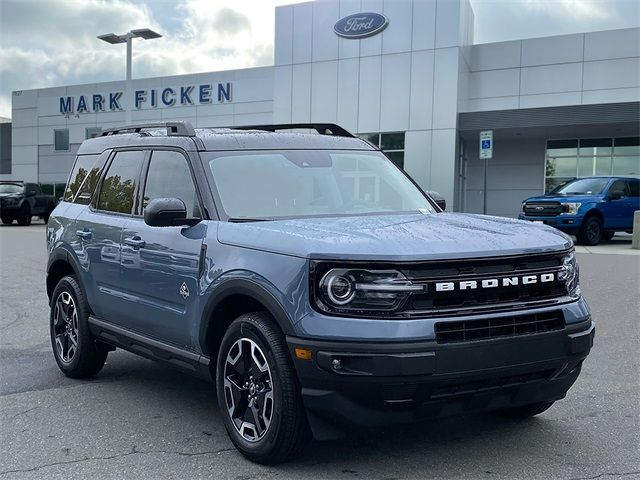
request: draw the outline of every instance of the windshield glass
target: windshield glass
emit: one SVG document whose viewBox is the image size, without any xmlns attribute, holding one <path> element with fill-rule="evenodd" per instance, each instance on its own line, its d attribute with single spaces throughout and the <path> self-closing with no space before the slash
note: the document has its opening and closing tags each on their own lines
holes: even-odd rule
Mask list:
<svg viewBox="0 0 640 480">
<path fill-rule="evenodd" d="M 209 166 L 223 209 L 228 216 L 234 218 L 274 219 L 275 218 L 366 214 L 400 212 L 414 212 L 431 213 L 435 211 L 429 202 L 415 186 L 388 159 L 378 152 L 297 150 L 292 151 L 218 152 L 209 154 Z"/>
<path fill-rule="evenodd" d="M 583 179 L 577 179 L 560 186 L 551 192 L 551 194 L 562 195 L 587 195 L 600 194 L 609 182 L 609 178 L 587 178 Z"/>
<path fill-rule="evenodd" d="M 20 193 L 24 190 L 22 185 L 14 184 L 0 184 L 0 193 Z"/>
</svg>

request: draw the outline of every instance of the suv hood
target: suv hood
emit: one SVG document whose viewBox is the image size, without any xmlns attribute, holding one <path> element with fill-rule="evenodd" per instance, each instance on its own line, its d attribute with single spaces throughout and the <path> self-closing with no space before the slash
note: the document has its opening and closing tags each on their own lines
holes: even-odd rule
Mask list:
<svg viewBox="0 0 640 480">
<path fill-rule="evenodd" d="M 550 195 L 531 197 L 526 199 L 525 202 L 561 202 L 584 203 L 588 201 L 592 201 L 595 199 L 599 199 L 605 196 L 601 194 L 590 194 L 588 195 Z"/>
<path fill-rule="evenodd" d="M 282 220 L 246 223 L 219 222 L 218 240 L 225 244 L 289 255 L 321 259 L 406 260 L 499 256 L 563 250 L 571 247 L 572 240 L 560 231 L 544 225 L 505 218 L 468 214 L 438 213 L 429 215 L 415 214 L 338 217 Z"/>
</svg>

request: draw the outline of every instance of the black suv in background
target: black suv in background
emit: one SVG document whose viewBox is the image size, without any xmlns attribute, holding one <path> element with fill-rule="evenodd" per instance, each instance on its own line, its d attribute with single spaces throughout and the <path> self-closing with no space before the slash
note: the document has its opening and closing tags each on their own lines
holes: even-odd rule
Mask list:
<svg viewBox="0 0 640 480">
<path fill-rule="evenodd" d="M 50 215 L 57 203 L 54 196 L 43 194 L 38 184 L 19 181 L 0 181 L 0 217 L 3 224 L 7 225 L 17 220 L 18 224 L 24 226 L 30 225 L 33 216 L 37 216 L 43 219 L 47 223 Z"/>
</svg>

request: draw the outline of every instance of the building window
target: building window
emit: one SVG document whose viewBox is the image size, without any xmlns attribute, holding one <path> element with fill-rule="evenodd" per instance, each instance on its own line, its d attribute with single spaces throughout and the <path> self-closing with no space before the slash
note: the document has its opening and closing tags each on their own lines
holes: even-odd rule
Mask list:
<svg viewBox="0 0 640 480">
<path fill-rule="evenodd" d="M 55 129 L 54 132 L 54 151 L 69 151 L 69 129 Z"/>
<path fill-rule="evenodd" d="M 395 164 L 400 168 L 404 167 L 405 132 L 396 132 L 394 133 L 377 133 L 361 134 L 360 137 L 368 141 L 383 151 L 391 160 Z"/>
<path fill-rule="evenodd" d="M 640 137 L 620 137 L 618 138 L 578 139 L 562 140 L 551 140 L 547 141 L 545 160 L 545 189 L 546 193 L 576 177 L 623 175 L 640 175 Z"/>
<path fill-rule="evenodd" d="M 87 127 L 89 128 L 85 128 L 85 139 L 88 139 L 93 138 L 99 136 L 102 132 L 102 128 L 100 127 Z"/>
</svg>

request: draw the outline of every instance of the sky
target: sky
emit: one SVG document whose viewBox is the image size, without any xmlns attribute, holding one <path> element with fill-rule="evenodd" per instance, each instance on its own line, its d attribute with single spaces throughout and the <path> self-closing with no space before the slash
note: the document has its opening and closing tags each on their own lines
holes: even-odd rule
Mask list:
<svg viewBox="0 0 640 480">
<path fill-rule="evenodd" d="M 96 39 L 96 35 L 106 33 L 122 34 L 132 29 L 147 27 L 162 33 L 164 38 L 149 41 L 134 39 L 133 78 L 139 78 L 223 70 L 269 65 L 273 63 L 274 13 L 276 5 L 297 3 L 301 0 L 0 0 L 0 117 L 11 117 L 11 91 L 116 80 L 125 76 L 125 45 L 109 45 Z M 640 0 L 470 0 L 475 14 L 475 43 L 482 43 L 563 34 L 640 26 Z"/>
</svg>

